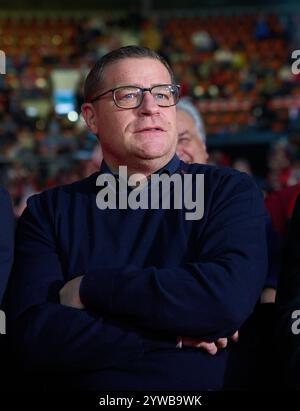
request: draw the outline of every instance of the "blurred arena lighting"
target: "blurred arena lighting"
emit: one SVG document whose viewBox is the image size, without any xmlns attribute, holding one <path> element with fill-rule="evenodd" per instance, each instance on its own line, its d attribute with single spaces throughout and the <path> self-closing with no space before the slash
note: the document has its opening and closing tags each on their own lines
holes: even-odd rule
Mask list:
<svg viewBox="0 0 300 411">
<path fill-rule="evenodd" d="M 51 76 L 53 88 L 53 94 L 55 110 L 57 114 L 62 115 L 66 115 L 75 109 L 75 95 L 76 91 L 79 81 L 80 75 L 78 70 L 72 69 L 57 69 L 52 71 Z"/>
<path fill-rule="evenodd" d="M 74 94 L 72 91 L 68 90 L 58 90 L 54 91 L 54 98 L 55 110 L 57 114 L 61 115 L 65 115 L 74 110 L 75 106 Z"/>
<path fill-rule="evenodd" d="M 208 92 L 211 97 L 217 97 L 219 93 L 219 90 L 217 86 L 213 85 L 212 85 L 210 86 L 209 87 Z"/>
<path fill-rule="evenodd" d="M 37 117 L 38 113 L 38 112 L 37 108 L 32 106 L 27 106 L 25 110 L 28 117 Z"/>
<path fill-rule="evenodd" d="M 194 94 L 196 97 L 200 97 L 204 95 L 204 88 L 201 86 L 196 86 L 194 89 Z"/>
<path fill-rule="evenodd" d="M 47 82 L 45 78 L 42 78 L 40 77 L 36 79 L 35 83 L 38 88 L 46 88 L 47 86 Z"/>
<path fill-rule="evenodd" d="M 79 116 L 77 112 L 73 110 L 69 112 L 67 116 L 69 121 L 74 122 L 76 122 L 78 120 Z"/>
</svg>

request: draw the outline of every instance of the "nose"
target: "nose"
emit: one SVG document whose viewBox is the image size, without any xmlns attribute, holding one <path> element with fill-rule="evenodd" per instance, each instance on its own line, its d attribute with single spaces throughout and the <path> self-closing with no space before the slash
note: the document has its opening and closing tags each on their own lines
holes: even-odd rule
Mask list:
<svg viewBox="0 0 300 411">
<path fill-rule="evenodd" d="M 160 107 L 157 105 L 153 96 L 149 91 L 145 91 L 143 95 L 143 99 L 141 104 L 139 108 L 139 111 L 141 115 L 154 115 L 159 114 L 160 110 Z"/>
</svg>

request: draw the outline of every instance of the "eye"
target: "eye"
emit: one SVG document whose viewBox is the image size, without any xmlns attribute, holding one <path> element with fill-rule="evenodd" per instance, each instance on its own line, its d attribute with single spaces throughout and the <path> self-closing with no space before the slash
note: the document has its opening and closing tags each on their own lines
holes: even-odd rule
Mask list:
<svg viewBox="0 0 300 411">
<path fill-rule="evenodd" d="M 136 99 L 137 97 L 137 93 L 131 92 L 132 93 L 128 93 L 126 94 L 122 93 L 121 95 L 118 95 L 118 99 L 121 100 L 125 101 L 128 100 Z"/>
<path fill-rule="evenodd" d="M 158 99 L 168 99 L 169 97 L 169 95 L 167 94 L 159 93 L 156 95 Z"/>
<path fill-rule="evenodd" d="M 184 143 L 189 141 L 189 139 L 185 137 L 179 137 L 178 140 L 178 142 Z"/>
<path fill-rule="evenodd" d="M 123 102 L 129 102 L 138 98 L 139 91 L 138 90 L 134 88 L 127 87 L 125 88 L 121 88 L 117 90 L 115 95 L 118 101 Z"/>
<path fill-rule="evenodd" d="M 157 102 L 162 103 L 169 103 L 170 101 L 173 97 L 172 90 L 170 86 L 158 86 L 152 89 L 152 94 Z"/>
<path fill-rule="evenodd" d="M 157 92 L 159 93 L 154 93 L 154 96 L 156 100 L 161 101 L 168 101 L 170 99 L 170 95 L 171 94 L 167 93 Z"/>
<path fill-rule="evenodd" d="M 190 141 L 191 140 L 190 137 L 187 132 L 185 132 L 183 133 L 178 135 L 178 144 L 188 144 Z"/>
</svg>

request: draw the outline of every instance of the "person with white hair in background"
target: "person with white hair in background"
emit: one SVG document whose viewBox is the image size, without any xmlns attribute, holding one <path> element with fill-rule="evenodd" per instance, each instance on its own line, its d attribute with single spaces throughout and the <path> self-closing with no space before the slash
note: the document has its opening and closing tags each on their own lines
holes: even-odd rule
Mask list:
<svg viewBox="0 0 300 411">
<path fill-rule="evenodd" d="M 176 107 L 177 109 L 177 120 L 178 140 L 176 152 L 179 158 L 187 163 L 207 163 L 208 157 L 206 146 L 206 134 L 202 118 L 198 110 L 188 97 L 182 97 L 179 101 Z"/>
</svg>

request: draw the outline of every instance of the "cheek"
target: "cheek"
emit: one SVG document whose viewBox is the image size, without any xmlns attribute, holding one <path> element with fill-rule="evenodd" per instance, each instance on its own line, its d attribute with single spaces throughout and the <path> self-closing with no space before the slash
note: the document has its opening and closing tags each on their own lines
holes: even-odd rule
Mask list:
<svg viewBox="0 0 300 411">
<path fill-rule="evenodd" d="M 182 141 L 181 141 L 177 143 L 177 150 L 181 150 L 180 151 L 184 150 L 185 146 L 186 146 L 186 142 Z"/>
<path fill-rule="evenodd" d="M 105 138 L 112 141 L 113 140 L 119 140 L 124 133 L 126 129 L 125 123 L 122 118 L 121 116 L 108 115 L 99 118 L 98 127 L 100 136 L 105 136 Z"/>
<path fill-rule="evenodd" d="M 187 151 L 195 150 L 196 149 L 191 142 L 192 141 L 185 141 L 181 143 L 181 146 L 182 150 Z"/>
<path fill-rule="evenodd" d="M 181 153 L 183 150 L 182 144 L 180 143 L 178 143 L 176 147 L 176 151 L 177 153 Z"/>
<path fill-rule="evenodd" d="M 191 144 L 191 145 L 193 148 L 194 149 L 200 150 L 202 147 L 201 143 L 198 143 L 200 142 L 194 139 L 190 142 Z"/>
<path fill-rule="evenodd" d="M 168 123 L 170 129 L 175 129 L 177 134 L 177 117 L 175 105 L 174 107 L 164 108 L 164 111 L 161 111 L 161 119 Z"/>
<path fill-rule="evenodd" d="M 203 145 L 197 141 L 192 141 L 191 143 L 191 147 L 194 151 L 199 152 L 201 152 L 202 154 L 204 147 L 203 149 Z"/>
</svg>

